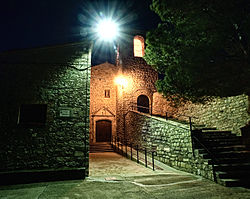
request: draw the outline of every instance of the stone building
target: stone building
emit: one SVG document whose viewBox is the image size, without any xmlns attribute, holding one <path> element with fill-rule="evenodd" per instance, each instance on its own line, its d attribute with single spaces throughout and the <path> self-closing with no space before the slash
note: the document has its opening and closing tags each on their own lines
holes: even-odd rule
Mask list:
<svg viewBox="0 0 250 199">
<path fill-rule="evenodd" d="M 116 134 L 116 116 L 117 108 L 116 110 L 117 95 L 117 91 L 114 80 L 118 74 L 119 68 L 116 66 L 107 62 L 101 65 L 93 66 L 91 69 L 90 94 L 90 141 L 91 143 L 100 142 L 106 142 L 111 140 L 111 134 L 114 135 Z"/>
<path fill-rule="evenodd" d="M 106 138 L 99 141 L 109 141 L 112 135 L 116 135 L 122 138 L 129 138 L 125 130 L 125 122 L 127 113 L 132 110 L 151 114 L 163 117 L 167 116 L 173 118 L 183 121 L 188 121 L 190 116 L 194 124 L 198 126 L 202 126 L 210 128 L 214 127 L 220 130 L 229 130 L 236 134 L 240 135 L 240 128 L 244 127 L 250 120 L 249 109 L 249 97 L 245 95 L 223 98 L 217 98 L 204 104 L 193 104 L 190 102 L 183 104 L 177 108 L 171 105 L 171 102 L 166 100 L 166 98 L 156 91 L 155 84 L 158 76 L 156 71 L 143 60 L 144 50 L 144 40 L 142 36 L 136 35 L 130 45 L 120 49 L 120 59 L 116 65 L 105 63 L 92 67 L 91 74 L 91 78 L 90 133 L 90 142 L 99 142 L 98 137 L 101 131 L 105 131 Z"/>
<path fill-rule="evenodd" d="M 155 84 L 158 76 L 156 71 L 144 61 L 142 57 L 144 53 L 144 39 L 140 36 L 135 36 L 133 42 L 133 46 L 127 45 L 125 50 L 121 48 L 119 60 L 116 61 L 116 65 L 105 63 L 92 67 L 91 72 L 90 99 L 90 145 L 94 152 L 95 147 L 104 151 L 102 142 L 109 142 L 114 137 L 123 145 L 128 143 L 136 149 L 148 154 L 153 151 L 157 152 L 156 159 L 175 168 L 188 172 L 196 174 L 224 185 L 233 186 L 240 186 L 249 181 L 249 170 L 244 165 L 249 163 L 249 152 L 246 152 L 247 148 L 242 144 L 241 131 L 242 127 L 246 127 L 250 120 L 249 103 L 249 97 L 245 95 L 234 96 L 225 98 L 216 98 L 204 104 L 195 104 L 188 102 L 181 104 L 177 107 L 173 106 L 173 102 L 169 101 L 156 91 Z M 244 140 L 249 140 L 250 132 L 246 132 L 247 137 L 242 136 Z M 227 166 L 219 168 L 218 165 L 226 162 Z M 215 159 L 212 153 L 214 153 L 219 156 Z M 193 125 L 188 124 L 190 118 Z M 244 160 L 241 155 L 247 156 Z M 121 146 L 119 150 L 124 150 Z M 214 151 L 216 147 L 219 151 Z M 207 128 L 211 130 L 206 132 Z M 228 156 L 232 157 L 232 161 Z M 233 165 L 237 162 L 237 166 Z M 225 173 L 228 175 L 220 175 Z"/>
<path fill-rule="evenodd" d="M 206 127 L 215 127 L 221 130 L 229 130 L 240 136 L 240 128 L 244 127 L 250 120 L 249 97 L 245 95 L 223 98 L 217 98 L 205 104 L 198 104 L 186 103 L 176 109 L 156 90 L 155 86 L 158 76 L 157 72 L 143 60 L 144 50 L 144 37 L 137 35 L 132 39 L 130 44 L 120 47 L 120 57 L 116 61 L 116 65 L 107 62 L 102 64 L 90 67 L 91 63 L 91 42 L 87 41 L 50 47 L 13 51 L 0 54 L 0 61 L 1 65 L 0 72 L 1 103 L 0 116 L 1 131 L 0 138 L 0 178 L 10 182 L 14 178 L 24 182 L 24 175 L 27 181 L 32 181 L 54 179 L 72 179 L 83 178 L 88 175 L 89 154 L 89 143 L 104 142 L 110 142 L 113 136 L 118 136 L 120 140 L 128 140 L 132 142 L 141 142 L 150 147 L 157 147 L 158 159 L 165 163 L 180 169 L 212 179 L 213 173 L 211 168 L 205 160 L 194 158 L 193 144 L 189 125 L 178 122 L 188 119 L 190 115 L 194 124 Z M 167 120 L 157 116 L 165 117 L 167 115 L 180 121 Z"/>
<path fill-rule="evenodd" d="M 70 179 L 83 178 L 88 175 L 88 153 L 89 131 L 89 97 L 91 54 L 92 43 L 88 41 L 73 43 L 48 47 L 4 52 L 0 54 L 0 84 L 1 90 L 0 127 L 0 173 L 1 183 L 18 182 L 58 179 Z"/>
<path fill-rule="evenodd" d="M 157 72 L 150 66 L 146 64 L 142 57 L 144 53 L 144 39 L 140 36 L 135 36 L 133 41 L 136 48 L 134 48 L 134 52 L 129 51 L 123 52 L 117 65 L 106 63 L 91 67 L 90 103 L 90 143 L 101 142 L 107 142 L 111 140 L 111 135 L 115 136 L 116 135 L 122 138 L 126 138 L 124 130 L 125 126 L 124 119 L 129 110 L 137 110 L 152 114 L 153 93 L 157 91 L 154 84 L 157 79 Z"/>
</svg>

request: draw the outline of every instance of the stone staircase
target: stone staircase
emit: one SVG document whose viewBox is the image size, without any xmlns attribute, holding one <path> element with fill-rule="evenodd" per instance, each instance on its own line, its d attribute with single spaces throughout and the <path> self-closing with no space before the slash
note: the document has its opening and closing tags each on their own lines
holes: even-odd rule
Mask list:
<svg viewBox="0 0 250 199">
<path fill-rule="evenodd" d="M 108 142 L 98 142 L 90 144 L 90 153 L 97 153 L 110 152 L 114 152 L 114 151 L 110 143 Z"/>
<path fill-rule="evenodd" d="M 194 131 L 194 136 L 196 136 L 200 142 L 195 141 L 195 147 L 200 157 L 207 161 L 209 165 L 213 165 L 214 172 L 216 181 L 220 184 L 226 186 L 239 186 L 250 187 L 250 150 L 246 146 L 242 144 L 242 137 L 234 135 L 229 131 L 215 131 L 217 130 L 207 131 L 200 130 L 198 131 Z M 207 149 L 209 150 L 204 149 L 204 145 Z"/>
</svg>

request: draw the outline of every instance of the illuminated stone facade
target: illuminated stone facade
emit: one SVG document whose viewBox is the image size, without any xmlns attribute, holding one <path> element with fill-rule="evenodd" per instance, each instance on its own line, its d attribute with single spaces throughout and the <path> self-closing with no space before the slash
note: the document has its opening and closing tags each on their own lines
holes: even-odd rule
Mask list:
<svg viewBox="0 0 250 199">
<path fill-rule="evenodd" d="M 137 102 L 138 97 L 142 95 L 148 96 L 149 104 L 148 109 L 151 114 L 151 106 L 153 95 L 156 90 L 154 84 L 157 78 L 157 73 L 141 58 L 128 58 L 123 60 L 123 65 L 117 66 L 108 63 L 104 63 L 100 65 L 93 66 L 91 70 L 90 102 L 90 142 L 96 142 L 96 122 L 106 120 L 111 121 L 112 125 L 112 135 L 118 135 L 122 138 L 124 135 L 124 117 L 130 109 L 136 108 Z M 106 92 L 109 91 L 109 97 L 105 96 Z M 116 79 L 122 77 L 122 80 Z"/>
<path fill-rule="evenodd" d="M 117 109 L 116 111 L 117 91 L 116 86 L 114 80 L 118 74 L 119 68 L 107 62 L 100 65 L 94 66 L 91 68 L 90 101 L 90 142 L 92 143 L 96 142 L 96 122 L 99 121 L 106 120 L 111 121 L 112 126 L 111 127 L 112 131 L 112 135 L 115 135 L 116 131 L 116 115 Z"/>
<path fill-rule="evenodd" d="M 237 96 L 221 98 L 215 98 L 212 100 L 203 104 L 196 103 L 196 104 L 189 102 L 184 103 L 177 107 L 171 106 L 171 101 L 167 101 L 160 93 L 154 93 L 153 100 L 153 114 L 165 116 L 167 112 L 168 117 L 173 117 L 183 121 L 184 120 L 188 121 L 188 117 L 182 116 L 181 115 L 192 116 L 192 122 L 196 125 L 202 125 L 209 128 L 213 127 L 222 130 L 228 130 L 239 135 L 241 134 L 240 128 L 244 127 L 250 120 L 250 116 L 249 107 L 250 105 L 249 96 L 245 95 L 241 95 Z"/>
<path fill-rule="evenodd" d="M 215 127 L 220 130 L 230 130 L 234 133 L 240 134 L 240 128 L 245 126 L 250 121 L 249 110 L 249 100 L 247 96 L 243 95 L 225 98 L 217 98 L 212 101 L 205 104 L 198 104 L 186 103 L 176 108 L 171 102 L 166 100 L 160 93 L 156 92 L 155 83 L 157 79 L 157 73 L 151 66 L 147 65 L 141 56 L 144 54 L 144 40 L 142 36 L 135 36 L 133 41 L 134 49 L 131 45 L 131 51 L 133 48 L 133 53 L 128 53 L 129 49 L 125 50 L 121 49 L 119 65 L 117 66 L 107 63 L 92 67 L 91 93 L 90 120 L 90 142 L 96 142 L 96 121 L 105 120 L 112 122 L 112 135 L 117 135 L 121 138 L 129 138 L 126 128 L 125 120 L 128 112 L 132 110 L 146 113 L 158 116 L 164 117 L 166 116 L 188 121 L 188 117 L 180 117 L 180 115 L 184 115 L 193 117 L 192 120 L 195 125 L 207 127 Z M 148 102 L 146 104 L 140 104 L 140 98 L 142 97 L 147 98 Z M 106 90 L 109 90 L 110 94 L 110 98 L 105 97 Z M 123 80 L 115 81 L 117 76 L 122 76 Z M 137 106 L 146 106 L 146 108 L 141 108 Z"/>
</svg>

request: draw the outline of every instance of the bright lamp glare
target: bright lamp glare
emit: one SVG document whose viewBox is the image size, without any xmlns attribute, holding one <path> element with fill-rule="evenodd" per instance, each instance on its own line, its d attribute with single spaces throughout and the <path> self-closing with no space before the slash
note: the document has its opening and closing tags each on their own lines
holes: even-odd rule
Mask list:
<svg viewBox="0 0 250 199">
<path fill-rule="evenodd" d="M 105 19 L 101 20 L 98 24 L 97 28 L 97 32 L 99 36 L 102 40 L 109 41 L 113 40 L 117 35 L 118 33 L 118 25 L 113 21 L 109 19 Z"/>
<path fill-rule="evenodd" d="M 116 77 L 114 81 L 115 81 L 116 84 L 121 86 L 123 88 L 127 87 L 128 83 L 128 79 L 127 81 L 126 77 L 122 76 L 117 76 L 119 77 Z"/>
</svg>

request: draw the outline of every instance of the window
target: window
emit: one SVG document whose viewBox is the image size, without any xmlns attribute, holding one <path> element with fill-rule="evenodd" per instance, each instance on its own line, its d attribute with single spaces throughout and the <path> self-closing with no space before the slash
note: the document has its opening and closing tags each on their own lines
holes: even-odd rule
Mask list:
<svg viewBox="0 0 250 199">
<path fill-rule="evenodd" d="M 110 90 L 105 90 L 105 98 L 110 98 Z"/>
<path fill-rule="evenodd" d="M 46 121 L 47 107 L 47 105 L 45 104 L 24 104 L 20 106 L 19 113 L 18 124 L 23 125 L 36 125 L 34 126 L 44 125 Z"/>
<path fill-rule="evenodd" d="M 138 35 L 134 37 L 134 56 L 137 57 L 143 57 L 144 55 L 144 38 L 141 36 Z"/>
</svg>

